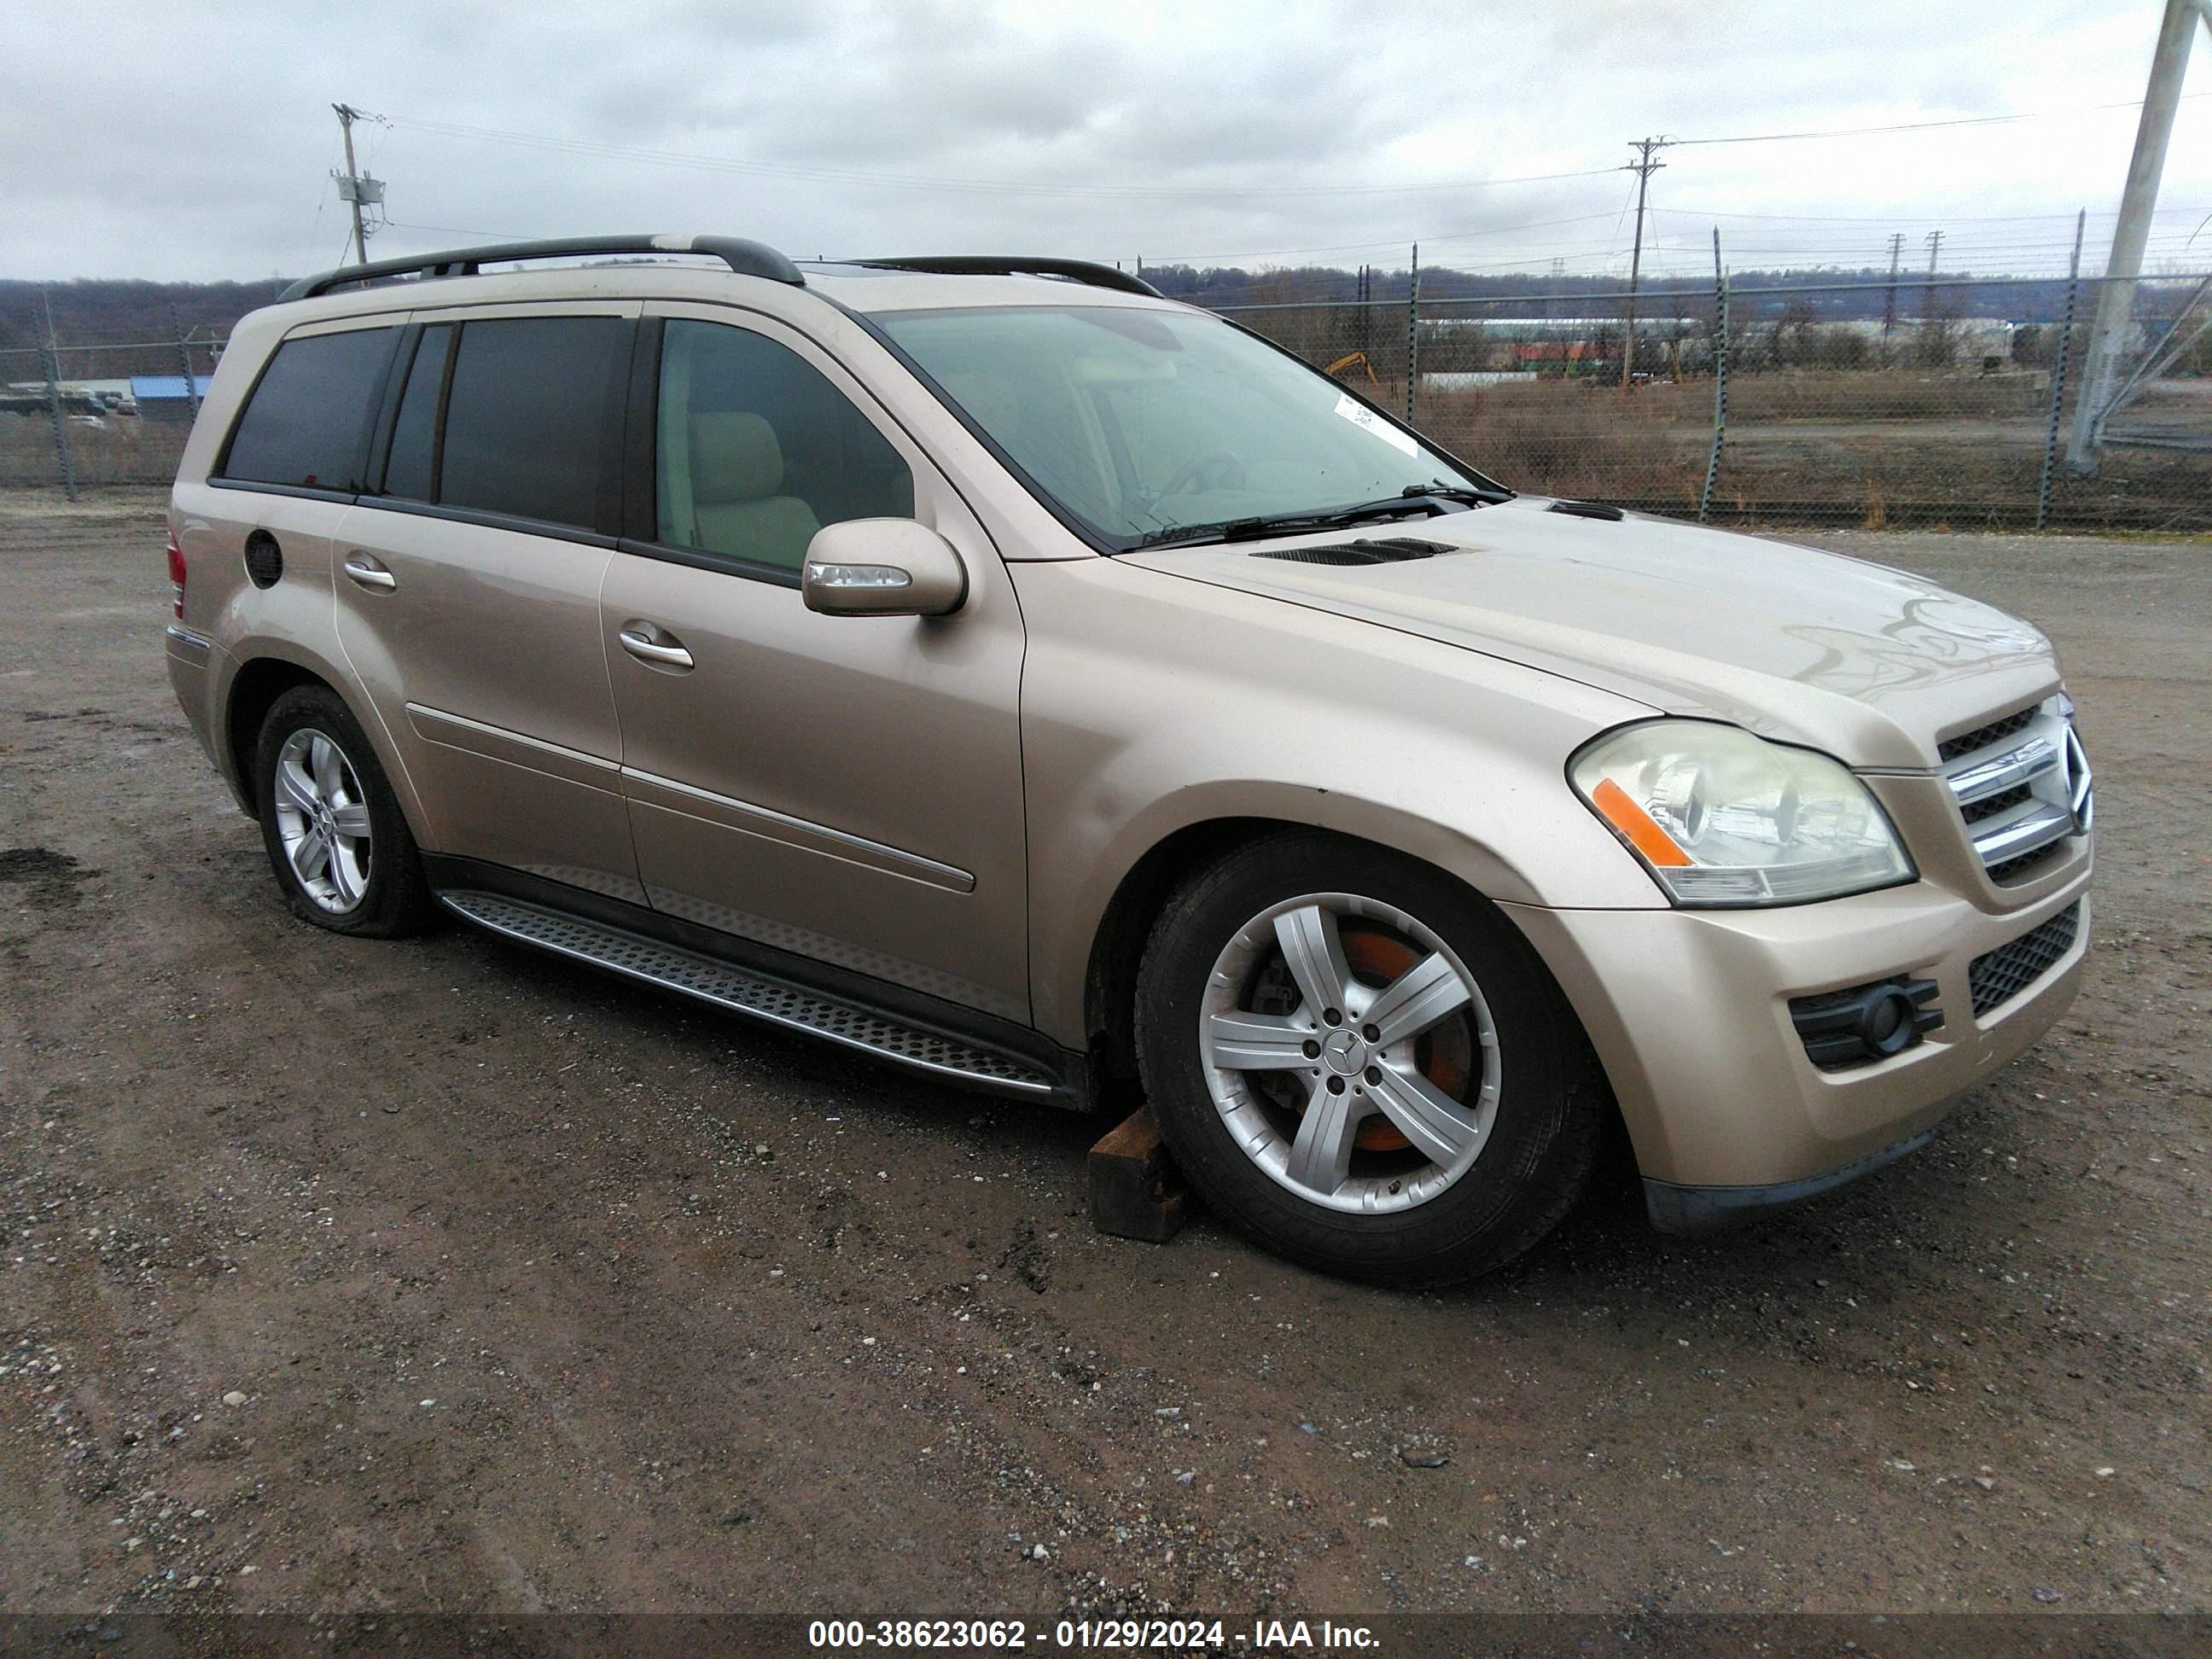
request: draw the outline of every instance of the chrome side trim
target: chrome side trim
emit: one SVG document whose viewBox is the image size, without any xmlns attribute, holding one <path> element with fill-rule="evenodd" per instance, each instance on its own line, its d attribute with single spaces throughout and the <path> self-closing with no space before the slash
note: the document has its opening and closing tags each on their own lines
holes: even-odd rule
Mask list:
<svg viewBox="0 0 2212 1659">
<path fill-rule="evenodd" d="M 404 704 L 410 726 L 420 738 L 615 793 L 619 793 L 619 765 L 612 760 L 410 702 Z"/>
<path fill-rule="evenodd" d="M 166 647 L 173 654 L 198 665 L 204 665 L 212 650 L 213 641 L 208 637 L 173 623 L 165 628 Z"/>
<path fill-rule="evenodd" d="M 457 915 L 493 933 L 758 1020 L 818 1037 L 922 1073 L 1000 1092 L 1049 1096 L 1054 1081 L 1032 1064 L 759 974 L 577 917 L 489 893 L 462 890 L 440 893 L 441 901 Z"/>
<path fill-rule="evenodd" d="M 635 801 L 707 820 L 725 827 L 962 894 L 973 892 L 977 882 L 973 873 L 921 855 L 763 806 L 625 766 L 619 771 Z"/>
</svg>

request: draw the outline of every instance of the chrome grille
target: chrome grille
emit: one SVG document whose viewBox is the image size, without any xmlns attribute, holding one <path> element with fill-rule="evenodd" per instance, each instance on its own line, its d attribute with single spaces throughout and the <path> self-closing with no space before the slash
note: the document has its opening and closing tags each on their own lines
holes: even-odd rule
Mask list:
<svg viewBox="0 0 2212 1659">
<path fill-rule="evenodd" d="M 1028 1093 L 1050 1093 L 1054 1082 L 1041 1069 L 1015 1057 L 975 1046 L 754 973 L 582 919 L 480 891 L 441 893 L 446 906 L 490 931 L 779 1025 L 795 1029 L 910 1066 L 993 1087 Z"/>
<path fill-rule="evenodd" d="M 2070 705 L 2063 695 L 2008 715 L 1938 744 L 1946 775 L 1978 857 L 1992 881 L 2002 884 L 2025 879 L 2063 850 L 2069 838 L 2088 833 L 2093 812 L 2093 780 L 2081 743 L 2072 726 Z"/>
<path fill-rule="evenodd" d="M 2078 935 L 2080 906 L 2077 902 L 2008 944 L 1973 959 L 1968 969 L 1972 1012 L 1978 1017 L 2003 1004 L 2033 984 L 2071 949 Z"/>
</svg>

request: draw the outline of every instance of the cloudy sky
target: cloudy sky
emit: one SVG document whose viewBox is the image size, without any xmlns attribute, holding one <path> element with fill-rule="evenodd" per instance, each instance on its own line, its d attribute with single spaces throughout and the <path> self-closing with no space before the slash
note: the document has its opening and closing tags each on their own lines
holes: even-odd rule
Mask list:
<svg viewBox="0 0 2212 1659">
<path fill-rule="evenodd" d="M 1674 147 L 1652 184 L 1657 268 L 1705 268 L 1717 224 L 1735 265 L 1886 263 L 1889 234 L 1903 231 L 1911 266 L 1942 228 L 1946 270 L 2063 271 L 2075 208 L 2090 209 L 2092 266 L 2108 241 L 2161 7 L 2158 0 L 1547 0 L 1547 4 L 1055 0 L 694 0 L 504 7 L 467 0 L 349 7 L 110 0 L 93 6 L 11 6 L 0 27 L 9 96 L 0 106 L 0 276 L 254 277 L 328 267 L 343 252 L 335 100 L 383 118 L 356 128 L 362 163 L 389 186 L 372 258 L 489 240 L 619 230 L 714 230 L 758 236 L 795 255 L 1012 251 L 1201 264 L 1402 263 L 1417 237 L 1425 262 L 1485 270 L 1625 271 L 1631 226 L 1627 141 L 1649 134 L 1705 140 L 2010 116 L 2027 118 L 1911 131 Z M 2212 37 L 2203 38 L 2175 131 L 2152 249 L 2153 268 L 2203 270 L 2212 251 Z"/>
</svg>

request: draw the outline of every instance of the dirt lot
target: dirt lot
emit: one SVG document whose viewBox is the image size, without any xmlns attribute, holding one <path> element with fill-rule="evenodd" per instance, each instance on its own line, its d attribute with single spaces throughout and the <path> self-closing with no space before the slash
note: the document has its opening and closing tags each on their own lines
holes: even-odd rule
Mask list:
<svg viewBox="0 0 2212 1659">
<path fill-rule="evenodd" d="M 730 1609 L 1058 1613 L 1061 1608 L 2138 1611 L 2212 1608 L 2211 1227 L 2212 915 L 2202 755 L 2212 743 L 2212 546 L 2184 543 L 1850 535 L 1835 544 L 1946 580 L 2042 623 L 2064 649 L 2102 787 L 2099 943 L 2085 998 L 2045 1045 L 1964 1101 L 1933 1147 L 1759 1232 L 1691 1247 L 1650 1236 L 1628 1186 L 1610 1186 L 1513 1274 L 1448 1297 L 1381 1295 L 1290 1269 L 1200 1220 L 1164 1249 L 1098 1237 L 1081 1208 L 1083 1152 L 1101 1125 L 953 1094 L 457 929 L 398 945 L 339 941 L 287 917 L 259 848 L 189 737 L 161 669 L 166 586 L 151 497 L 73 512 L 18 492 L 0 515 L 0 1607 L 14 1609 Z"/>
</svg>

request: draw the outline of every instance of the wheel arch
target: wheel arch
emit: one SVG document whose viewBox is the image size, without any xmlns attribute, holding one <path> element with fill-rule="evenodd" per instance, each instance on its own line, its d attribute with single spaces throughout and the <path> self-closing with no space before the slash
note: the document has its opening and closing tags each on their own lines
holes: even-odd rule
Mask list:
<svg viewBox="0 0 2212 1659">
<path fill-rule="evenodd" d="M 1343 842 L 1349 849 L 1369 848 L 1416 860 L 1480 899 L 1525 951 L 1584 1056 L 1588 1074 L 1603 1084 L 1607 1075 L 1580 1011 L 1535 941 L 1469 872 L 1419 850 L 1309 821 L 1261 816 L 1233 816 L 1188 823 L 1157 841 L 1132 863 L 1113 890 L 1092 936 L 1083 985 L 1083 1031 L 1102 1103 L 1111 1105 L 1133 1100 L 1137 1085 L 1132 1008 L 1139 963 L 1163 903 L 1181 882 L 1237 849 L 1286 832 L 1318 832 Z M 1619 1109 L 1607 1084 L 1604 1109 L 1619 1125 Z"/>
<path fill-rule="evenodd" d="M 260 728 L 277 699 L 295 687 L 315 685 L 337 696 L 366 735 L 412 833 L 425 845 L 423 814 L 406 772 L 385 740 L 381 723 L 346 690 L 343 677 L 332 672 L 327 664 L 265 648 L 241 659 L 223 688 L 215 733 L 218 766 L 252 817 L 260 816 L 253 761 Z"/>
</svg>

